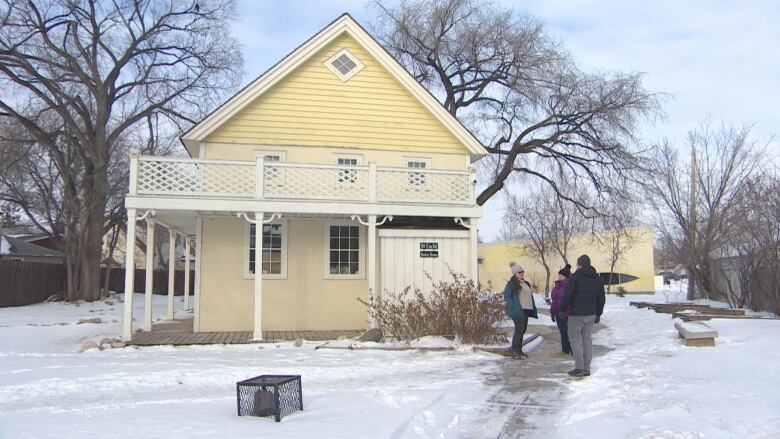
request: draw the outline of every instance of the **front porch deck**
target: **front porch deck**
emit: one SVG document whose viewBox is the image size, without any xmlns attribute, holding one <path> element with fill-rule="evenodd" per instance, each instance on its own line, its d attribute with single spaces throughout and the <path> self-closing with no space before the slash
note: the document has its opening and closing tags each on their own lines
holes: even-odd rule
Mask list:
<svg viewBox="0 0 780 439">
<path fill-rule="evenodd" d="M 142 346 L 169 345 L 179 346 L 186 345 L 229 344 L 243 344 L 254 343 L 251 331 L 233 332 L 207 332 L 193 333 L 192 328 L 192 319 L 153 325 L 152 331 L 135 333 L 128 345 Z M 362 334 L 365 330 L 332 330 L 330 331 L 263 331 L 263 339 L 260 343 L 272 343 L 282 341 L 292 341 L 298 338 L 310 341 L 317 341 L 334 340 L 341 336 L 349 338 Z"/>
</svg>

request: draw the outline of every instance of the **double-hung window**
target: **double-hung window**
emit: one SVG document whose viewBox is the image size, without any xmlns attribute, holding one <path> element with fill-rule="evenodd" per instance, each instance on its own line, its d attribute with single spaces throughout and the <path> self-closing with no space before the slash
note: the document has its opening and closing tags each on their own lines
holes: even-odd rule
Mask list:
<svg viewBox="0 0 780 439">
<path fill-rule="evenodd" d="M 361 227 L 352 222 L 325 222 L 325 246 L 326 252 L 325 257 L 326 267 L 325 278 L 363 278 L 364 274 L 363 265 L 363 256 L 364 240 L 363 231 Z"/>
<path fill-rule="evenodd" d="M 262 262 L 260 266 L 263 277 L 270 279 L 285 279 L 287 274 L 287 226 L 286 221 L 282 220 L 281 222 L 262 225 L 263 229 L 263 236 L 259 248 L 255 224 L 248 224 L 248 247 L 245 277 L 250 277 L 256 273 L 256 265 L 258 255 L 262 255 Z"/>
</svg>

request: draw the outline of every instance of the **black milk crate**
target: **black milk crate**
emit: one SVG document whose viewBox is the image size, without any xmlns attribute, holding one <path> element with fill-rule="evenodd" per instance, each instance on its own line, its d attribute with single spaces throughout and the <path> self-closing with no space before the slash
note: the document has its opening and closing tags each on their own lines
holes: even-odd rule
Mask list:
<svg viewBox="0 0 780 439">
<path fill-rule="evenodd" d="M 245 416 L 273 417 L 277 423 L 284 417 L 298 410 L 303 410 L 301 375 L 262 375 L 242 381 L 237 383 L 237 400 L 238 416 Z"/>
</svg>

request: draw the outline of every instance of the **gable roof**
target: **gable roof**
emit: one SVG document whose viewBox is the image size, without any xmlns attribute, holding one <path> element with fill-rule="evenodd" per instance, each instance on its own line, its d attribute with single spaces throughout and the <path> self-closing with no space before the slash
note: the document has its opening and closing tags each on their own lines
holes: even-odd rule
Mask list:
<svg viewBox="0 0 780 439">
<path fill-rule="evenodd" d="M 467 148 L 473 161 L 487 154 L 485 148 L 467 128 L 444 108 L 432 94 L 415 80 L 402 65 L 395 60 L 372 36 L 349 15 L 345 13 L 273 66 L 181 136 L 181 140 L 191 154 L 199 149 L 200 143 L 222 124 L 240 111 L 320 50 L 343 33 L 347 33 L 370 54 L 397 80 L 457 139 Z"/>
<path fill-rule="evenodd" d="M 60 252 L 27 242 L 21 239 L 3 235 L 4 236 L 0 236 L 0 255 L 23 256 L 52 257 L 58 257 L 63 258 L 64 254 Z"/>
</svg>

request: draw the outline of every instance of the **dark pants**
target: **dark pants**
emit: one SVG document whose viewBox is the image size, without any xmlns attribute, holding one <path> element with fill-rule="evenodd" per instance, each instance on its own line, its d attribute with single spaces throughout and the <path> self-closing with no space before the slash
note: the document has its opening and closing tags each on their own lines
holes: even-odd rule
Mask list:
<svg viewBox="0 0 780 439">
<path fill-rule="evenodd" d="M 561 318 L 560 315 L 556 318 L 556 323 L 560 333 L 561 341 L 562 351 L 567 354 L 571 354 L 571 346 L 568 335 L 568 324 L 566 318 Z"/>
<path fill-rule="evenodd" d="M 512 317 L 514 325 L 514 333 L 512 339 L 511 345 L 511 349 L 517 352 L 521 352 L 522 345 L 524 334 L 527 328 L 528 321 L 527 317 L 522 318 L 518 318 Z"/>
</svg>

